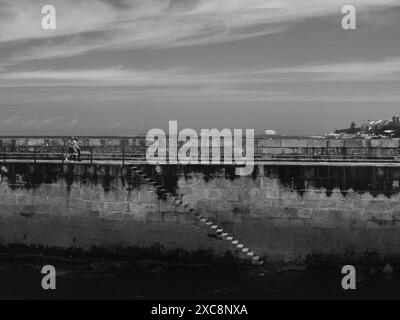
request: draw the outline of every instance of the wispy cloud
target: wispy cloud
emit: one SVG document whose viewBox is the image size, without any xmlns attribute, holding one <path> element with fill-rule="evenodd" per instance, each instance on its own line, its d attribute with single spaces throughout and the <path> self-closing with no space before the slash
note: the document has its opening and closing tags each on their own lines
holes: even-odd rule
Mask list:
<svg viewBox="0 0 400 320">
<path fill-rule="evenodd" d="M 400 80 L 400 57 L 393 57 L 377 61 L 355 61 L 335 63 L 316 63 L 304 65 L 285 68 L 278 68 L 269 70 L 261 71 L 260 74 L 267 73 L 286 76 L 290 75 L 294 81 L 296 75 L 303 75 L 302 80 L 305 81 L 309 80 L 316 81 L 363 81 Z"/>
<path fill-rule="evenodd" d="M 94 95 L 87 94 L 86 99 L 91 100 L 103 99 L 108 101 L 112 100 L 149 99 L 155 101 L 179 100 L 184 101 L 188 100 L 239 101 L 329 101 L 333 102 L 350 101 L 400 101 L 398 93 L 383 85 L 380 90 L 373 93 L 364 89 L 363 82 L 372 84 L 384 81 L 400 81 L 400 57 L 393 57 L 380 60 L 366 61 L 319 63 L 258 70 L 250 70 L 222 72 L 200 72 L 193 69 L 141 70 L 126 68 L 122 66 L 96 69 L 35 70 L 29 71 L 10 72 L 0 74 L 0 87 L 61 87 L 72 86 L 128 88 L 111 96 L 107 93 L 104 97 L 98 89 Z M 343 86 L 339 95 L 329 90 L 329 83 L 341 84 L 353 81 L 351 93 Z M 75 98 L 66 95 L 42 97 L 43 100 L 49 99 L 53 101 L 67 101 Z M 319 92 L 315 92 L 313 85 L 318 82 L 320 88 Z M 79 99 L 85 99 L 85 95 L 80 93 Z M 324 82 L 328 85 L 322 86 Z"/>
<path fill-rule="evenodd" d="M 341 5 L 348 4 L 345 0 L 305 0 L 301 1 L 283 0 L 169 0 L 135 0 L 131 1 L 95 0 L 76 1 L 60 0 L 51 1 L 57 10 L 57 31 L 42 31 L 40 24 L 41 17 L 40 10 L 45 1 L 15 0 L 1 0 L 0 5 L 0 44 L 24 41 L 26 45 L 24 52 L 15 53 L 11 59 L 14 63 L 32 59 L 41 59 L 79 55 L 94 50 L 130 49 L 147 47 L 156 48 L 218 43 L 279 32 L 288 28 L 297 22 L 310 18 L 321 17 L 334 14 L 340 16 Z M 358 10 L 367 12 L 391 5 L 399 5 L 398 0 L 352 0 L 352 4 L 356 6 Z"/>
<path fill-rule="evenodd" d="M 62 123 L 62 122 L 64 118 L 59 116 L 50 118 L 38 119 L 25 119 L 19 116 L 11 116 L 4 119 L 3 120 L 3 125 L 8 126 L 17 127 L 21 127 L 26 129 L 39 128 L 56 125 L 58 123 Z"/>
<path fill-rule="evenodd" d="M 186 68 L 163 70 L 135 70 L 121 66 L 95 69 L 73 69 L 55 70 L 51 69 L 24 71 L 16 71 L 4 72 L 0 74 L 0 86 L 56 86 L 75 85 L 98 86 L 131 86 L 144 87 L 175 86 L 179 87 L 198 86 L 221 86 L 272 83 L 293 82 L 338 81 L 375 81 L 400 80 L 400 57 L 394 57 L 381 60 L 369 61 L 364 61 L 317 63 L 276 68 L 270 68 L 258 70 L 250 70 L 209 73 L 199 72 L 190 68 Z"/>
</svg>

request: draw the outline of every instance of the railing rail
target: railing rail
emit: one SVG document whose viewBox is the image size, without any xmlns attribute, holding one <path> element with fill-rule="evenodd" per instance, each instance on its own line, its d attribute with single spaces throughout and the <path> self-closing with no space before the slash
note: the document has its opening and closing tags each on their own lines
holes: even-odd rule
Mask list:
<svg viewBox="0 0 400 320">
<path fill-rule="evenodd" d="M 322 161 L 400 161 L 400 148 L 388 148 L 356 147 L 351 148 L 335 147 L 301 147 L 295 148 L 267 146 L 261 147 L 255 148 L 254 157 L 254 161 L 282 160 L 303 161 L 312 161 L 310 160 Z M 65 146 L 2 146 L 0 150 L 4 163 L 10 160 L 22 160 L 31 161 L 35 163 L 39 161 L 56 161 L 65 162 L 65 157 L 70 154 Z M 81 160 L 93 163 L 97 161 L 120 161 L 123 165 L 130 161 L 146 161 L 146 148 L 129 147 L 107 147 L 81 146 Z M 201 152 L 203 151 L 199 146 L 198 151 L 198 159 L 200 164 L 201 159 L 208 159 L 210 164 L 215 154 L 216 149 L 209 147 L 208 158 Z M 220 163 L 224 163 L 225 158 L 224 153 L 224 147 L 220 147 L 219 154 Z M 165 154 L 159 156 L 167 161 L 169 157 L 168 148 L 159 151 Z M 243 148 L 242 156 L 246 156 L 246 149 Z M 235 159 L 233 155 L 232 161 L 235 163 Z"/>
</svg>

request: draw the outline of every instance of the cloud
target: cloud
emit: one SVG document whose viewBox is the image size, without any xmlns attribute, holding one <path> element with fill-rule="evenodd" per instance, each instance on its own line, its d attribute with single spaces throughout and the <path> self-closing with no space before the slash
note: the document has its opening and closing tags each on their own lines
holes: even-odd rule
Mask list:
<svg viewBox="0 0 400 320">
<path fill-rule="evenodd" d="M 135 70 L 121 66 L 115 67 L 96 69 L 35 70 L 4 73 L 0 74 L 0 87 L 41 87 L 46 88 L 61 87 L 62 94 L 51 95 L 40 95 L 40 100 L 49 103 L 72 102 L 114 101 L 148 100 L 155 101 L 302 101 L 360 102 L 365 101 L 400 102 L 400 97 L 396 91 L 386 86 L 375 87 L 374 93 L 370 91 L 371 86 L 366 86 L 366 82 L 373 84 L 383 81 L 400 81 L 400 57 L 393 57 L 380 60 L 369 61 L 361 60 L 346 62 L 317 63 L 269 69 L 206 73 L 190 69 L 148 70 Z M 71 88 L 69 95 L 64 89 L 69 86 L 74 87 L 85 87 L 77 96 Z M 349 91 L 347 84 L 339 87 L 340 83 L 354 82 Z M 330 83 L 335 83 L 336 91 L 332 92 Z M 314 91 L 317 81 L 319 88 L 318 92 Z M 37 123 L 26 123 L 32 126 Z M 101 88 L 110 88 L 105 90 Z"/>
<path fill-rule="evenodd" d="M 299 80 L 299 75 L 303 81 L 379 81 L 400 80 L 400 57 L 392 57 L 377 61 L 356 61 L 333 63 L 316 63 L 298 66 L 283 68 L 276 68 L 259 72 L 259 74 L 274 74 L 280 76 L 292 79 L 294 81 Z"/>
<path fill-rule="evenodd" d="M 340 17 L 340 8 L 349 1 L 339 0 L 305 0 L 301 1 L 285 0 L 155 0 L 134 0 L 130 1 L 92 0 L 79 1 L 59 0 L 51 1 L 57 10 L 57 30 L 49 31 L 41 29 L 40 22 L 41 18 L 40 9 L 47 1 L 13 0 L 1 0 L 0 5 L 0 43 L 13 44 L 23 41 L 26 46 L 24 52 L 16 52 L 11 59 L 15 63 L 31 59 L 43 59 L 73 56 L 96 50 L 179 47 L 232 41 L 250 37 L 280 32 L 305 19 L 333 15 Z M 352 4 L 360 11 L 367 12 L 390 6 L 399 5 L 398 0 L 352 0 Z"/>
<path fill-rule="evenodd" d="M 0 87 L 15 86 L 89 86 L 129 86 L 141 88 L 154 88 L 158 90 L 161 86 L 167 88 L 176 87 L 183 88 L 190 87 L 198 89 L 207 87 L 212 88 L 223 88 L 240 89 L 240 86 L 247 86 L 253 90 L 255 85 L 260 84 L 297 82 L 301 83 L 312 82 L 340 82 L 353 81 L 357 82 L 372 81 L 400 81 L 400 57 L 391 57 L 386 59 L 370 61 L 360 60 L 345 62 L 324 62 L 276 68 L 269 68 L 258 70 L 251 70 L 208 73 L 198 72 L 191 68 L 186 68 L 162 70 L 142 70 L 127 68 L 122 66 L 93 69 L 51 69 L 24 71 L 16 71 L 4 72 L 0 74 Z"/>
<path fill-rule="evenodd" d="M 20 117 L 18 116 L 10 116 L 12 117 L 8 117 L 4 119 L 3 120 L 3 124 L 7 125 L 10 124 L 20 121 Z"/>
<path fill-rule="evenodd" d="M 6 126 L 17 127 L 28 129 L 41 128 L 50 126 L 55 125 L 63 120 L 63 117 L 57 116 L 58 117 L 39 119 L 24 119 L 19 116 L 11 116 L 9 117 L 8 117 L 3 120 L 3 124 Z"/>
</svg>

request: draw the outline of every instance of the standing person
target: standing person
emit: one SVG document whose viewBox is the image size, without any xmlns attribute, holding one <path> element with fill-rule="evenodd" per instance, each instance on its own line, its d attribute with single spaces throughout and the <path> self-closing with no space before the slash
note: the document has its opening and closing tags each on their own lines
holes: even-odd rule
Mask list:
<svg viewBox="0 0 400 320">
<path fill-rule="evenodd" d="M 71 161 L 75 161 L 76 157 L 78 158 L 78 161 L 80 161 L 80 148 L 79 143 L 75 137 L 71 137 L 68 141 L 68 149 L 69 155 L 67 156 L 65 160 L 66 162 Z"/>
<path fill-rule="evenodd" d="M 78 139 L 74 138 L 73 140 L 74 156 L 74 161 L 77 154 L 77 161 L 81 161 L 80 157 L 81 151 Z"/>
<path fill-rule="evenodd" d="M 74 137 L 70 137 L 67 142 L 68 150 L 68 154 L 66 158 L 65 159 L 66 162 L 72 161 L 74 158 L 74 150 L 73 143 Z"/>
</svg>

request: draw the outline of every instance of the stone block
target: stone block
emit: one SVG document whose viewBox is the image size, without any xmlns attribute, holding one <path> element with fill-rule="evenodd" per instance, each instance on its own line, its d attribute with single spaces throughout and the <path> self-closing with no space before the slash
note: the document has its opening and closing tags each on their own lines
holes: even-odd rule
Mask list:
<svg viewBox="0 0 400 320">
<path fill-rule="evenodd" d="M 284 207 L 281 212 L 282 216 L 283 217 L 291 219 L 294 219 L 299 218 L 299 209 L 291 207 Z"/>
<path fill-rule="evenodd" d="M 307 140 L 305 139 L 284 139 L 284 138 L 280 141 L 282 141 L 282 147 L 287 148 L 297 148 L 295 149 L 303 148 L 307 147 Z"/>
<path fill-rule="evenodd" d="M 157 200 L 157 196 L 155 192 L 153 191 L 140 191 L 139 196 L 139 201 L 143 203 L 147 203 L 156 202 Z"/>
<path fill-rule="evenodd" d="M 260 207 L 255 205 L 251 205 L 253 206 L 250 206 L 250 217 L 255 218 L 264 218 L 281 217 L 281 208 L 277 207 Z"/>
<path fill-rule="evenodd" d="M 258 152 L 264 155 L 278 155 L 282 154 L 283 151 L 282 148 L 274 148 L 276 147 L 264 148 L 263 147 L 258 149 Z"/>
<path fill-rule="evenodd" d="M 391 139 L 372 139 L 370 140 L 371 144 L 371 147 L 376 148 L 400 148 L 399 138 L 393 138 Z"/>
<path fill-rule="evenodd" d="M 217 189 L 210 189 L 208 190 L 208 194 L 207 198 L 210 199 L 218 199 L 222 198 L 222 194 L 221 190 Z"/>
<path fill-rule="evenodd" d="M 332 148 L 342 148 L 346 145 L 345 144 L 344 140 L 338 139 L 330 139 L 328 140 L 327 141 L 327 147 Z"/>
<path fill-rule="evenodd" d="M 393 212 L 393 220 L 400 221 L 400 211 L 397 211 L 397 210 Z"/>
<path fill-rule="evenodd" d="M 45 140 L 41 138 L 30 138 L 26 140 L 26 146 L 44 146 L 45 144 Z"/>
<path fill-rule="evenodd" d="M 222 190 L 221 189 L 223 198 L 227 200 L 228 201 L 240 201 L 240 197 L 239 195 L 243 192 L 240 192 L 245 190 L 229 189 L 225 189 L 227 190 Z M 247 199 L 245 200 L 248 200 L 248 193 L 244 193 L 247 195 Z"/>
<path fill-rule="evenodd" d="M 366 207 L 365 205 L 365 210 L 368 211 L 382 211 L 386 210 L 387 206 L 387 201 L 372 200 L 372 201 L 367 202 Z"/>
<path fill-rule="evenodd" d="M 188 186 L 182 186 L 184 187 L 180 187 L 178 192 L 181 194 L 188 195 L 192 195 L 193 193 L 193 188 Z"/>
<path fill-rule="evenodd" d="M 337 209 L 338 205 L 338 201 L 337 201 L 334 199 L 322 199 L 319 203 L 319 208 L 324 209 Z"/>
<path fill-rule="evenodd" d="M 325 139 L 307 139 L 307 147 L 310 148 L 326 148 L 327 146 L 327 140 Z"/>
<path fill-rule="evenodd" d="M 301 153 L 301 148 L 292 148 L 284 147 L 286 148 L 282 148 L 282 153 L 286 155 L 300 155 Z"/>
<path fill-rule="evenodd" d="M 279 139 L 269 138 L 262 138 L 257 140 L 258 146 L 259 151 L 261 147 L 262 148 L 279 148 L 279 150 L 282 146 L 282 141 L 279 137 Z"/>
<path fill-rule="evenodd" d="M 390 221 L 393 220 L 393 213 L 390 211 L 372 211 L 366 210 L 363 215 L 364 219 L 367 220 L 374 220 L 372 221 L 379 220 L 386 220 Z"/>
<path fill-rule="evenodd" d="M 360 139 L 348 139 L 344 140 L 345 142 L 345 147 L 348 148 L 362 148 L 362 140 Z"/>
<path fill-rule="evenodd" d="M 145 211 L 150 212 L 159 212 L 160 210 L 160 208 L 159 203 L 142 203 L 141 206 Z"/>
<path fill-rule="evenodd" d="M 297 213 L 298 218 L 304 219 L 308 219 L 312 218 L 312 209 L 306 208 L 302 209 L 299 209 Z"/>
<path fill-rule="evenodd" d="M 128 202 L 104 202 L 104 211 L 111 212 L 109 211 L 118 212 L 124 212 L 128 211 Z"/>
</svg>

